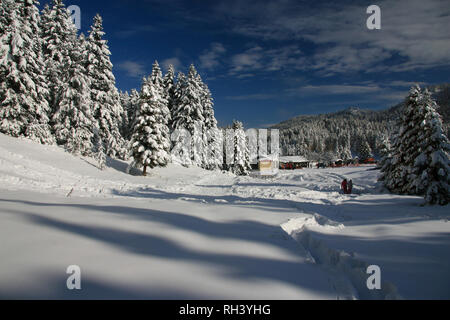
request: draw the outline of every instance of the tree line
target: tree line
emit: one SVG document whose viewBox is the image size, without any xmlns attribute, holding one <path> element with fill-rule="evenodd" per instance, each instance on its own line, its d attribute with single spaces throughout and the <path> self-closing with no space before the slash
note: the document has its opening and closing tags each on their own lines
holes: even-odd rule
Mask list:
<svg viewBox="0 0 450 320">
<path fill-rule="evenodd" d="M 207 85 L 203 82 L 193 64 L 186 75 L 181 72 L 175 77 L 174 67 L 170 66 L 164 77 L 157 61 L 153 66 L 152 75 L 143 79 L 141 91 L 132 90 L 131 94 L 119 92 L 116 86 L 111 55 L 105 35 L 102 17 L 97 14 L 87 35 L 80 34 L 62 0 L 55 0 L 40 13 L 37 0 L 3 0 L 0 7 L 0 132 L 15 137 L 25 137 L 44 144 L 57 144 L 74 154 L 93 157 L 98 160 L 100 167 L 104 168 L 107 156 L 125 160 L 131 157 L 133 165 L 144 169 L 164 166 L 173 161 L 186 166 L 195 165 L 211 170 L 225 168 L 240 174 L 247 174 L 249 166 L 242 168 L 239 164 L 247 160 L 237 158 L 246 152 L 236 153 L 233 165 L 226 165 L 218 154 L 223 155 L 224 149 L 220 139 L 222 132 L 217 126 L 212 95 Z M 245 149 L 249 147 L 240 138 L 242 123 L 235 121 L 236 135 L 233 141 L 237 149 Z M 191 146 L 186 146 L 186 140 L 180 132 L 188 132 L 191 138 Z"/>
</svg>

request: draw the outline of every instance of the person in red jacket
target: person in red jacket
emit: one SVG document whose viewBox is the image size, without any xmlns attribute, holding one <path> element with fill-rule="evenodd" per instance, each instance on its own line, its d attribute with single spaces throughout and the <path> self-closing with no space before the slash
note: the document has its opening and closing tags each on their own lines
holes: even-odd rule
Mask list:
<svg viewBox="0 0 450 320">
<path fill-rule="evenodd" d="M 342 183 L 341 184 L 341 189 L 342 189 L 344 194 L 347 194 L 348 192 L 348 184 L 347 179 L 344 179 Z"/>
</svg>

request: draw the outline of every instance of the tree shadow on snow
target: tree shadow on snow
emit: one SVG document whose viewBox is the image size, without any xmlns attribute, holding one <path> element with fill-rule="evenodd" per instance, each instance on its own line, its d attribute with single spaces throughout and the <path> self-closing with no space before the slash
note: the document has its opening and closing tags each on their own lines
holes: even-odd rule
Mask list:
<svg viewBox="0 0 450 320">
<path fill-rule="evenodd" d="M 53 204 L 25 201 L 1 200 L 2 201 L 21 203 L 31 206 L 48 207 L 70 207 L 87 211 L 94 210 L 121 216 L 127 218 L 145 220 L 161 223 L 212 238 L 248 241 L 279 247 L 283 250 L 289 252 L 299 259 L 287 260 L 273 258 L 257 257 L 244 254 L 225 254 L 200 251 L 183 246 L 168 238 L 150 234 L 101 226 L 83 225 L 64 221 L 29 212 L 10 210 L 8 211 L 21 215 L 29 221 L 37 225 L 54 229 L 104 243 L 115 248 L 134 254 L 151 257 L 163 258 L 175 261 L 199 263 L 214 266 L 227 278 L 231 278 L 238 281 L 277 281 L 308 290 L 312 292 L 320 293 L 321 288 L 328 287 L 326 278 L 319 278 L 323 285 L 318 287 L 318 277 L 310 275 L 319 272 L 312 264 L 302 263 L 300 247 L 296 242 L 286 235 L 280 227 L 249 221 L 225 222 L 215 222 L 178 213 L 118 206 L 106 206 L 71 204 Z M 155 292 L 149 297 L 168 298 L 163 293 L 159 296 Z M 174 297 L 192 298 L 189 292 Z M 209 243 L 205 242 L 205 248 Z"/>
</svg>

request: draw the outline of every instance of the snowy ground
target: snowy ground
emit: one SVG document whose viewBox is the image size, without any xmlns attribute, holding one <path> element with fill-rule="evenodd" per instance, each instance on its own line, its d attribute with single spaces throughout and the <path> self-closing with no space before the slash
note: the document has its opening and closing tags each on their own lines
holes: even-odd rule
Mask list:
<svg viewBox="0 0 450 320">
<path fill-rule="evenodd" d="M 108 298 L 169 299 L 369 299 L 392 298 L 421 299 L 450 299 L 450 228 L 448 207 L 421 207 L 422 199 L 380 193 L 374 186 L 378 172 L 371 167 L 288 171 L 271 178 L 237 177 L 229 174 L 177 167 L 156 170 L 146 177 L 125 174 L 127 164 L 119 161 L 109 161 L 107 170 L 100 172 L 92 160 L 73 157 L 60 149 L 0 135 L 0 298 L 30 298 L 99 299 Z M 77 264 L 82 269 L 82 291 L 73 292 L 66 289 L 66 267 Z M 366 286 L 368 264 L 381 266 L 382 290 L 369 291 Z M 339 185 L 344 177 L 353 179 L 357 195 L 347 196 L 339 194 Z"/>
</svg>

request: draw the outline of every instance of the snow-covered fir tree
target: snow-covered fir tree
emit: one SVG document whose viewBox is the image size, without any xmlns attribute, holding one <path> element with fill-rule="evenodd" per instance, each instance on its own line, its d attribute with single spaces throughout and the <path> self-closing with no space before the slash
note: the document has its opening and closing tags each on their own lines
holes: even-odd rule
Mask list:
<svg viewBox="0 0 450 320">
<path fill-rule="evenodd" d="M 128 133 L 127 140 L 131 140 L 132 129 L 134 126 L 139 110 L 139 106 L 140 96 L 139 92 L 135 89 L 132 89 L 131 92 L 128 107 L 129 108 L 123 111 L 127 112 L 128 118 L 129 128 Z"/>
<path fill-rule="evenodd" d="M 373 156 L 371 148 L 368 142 L 364 139 L 362 139 L 360 144 L 358 150 L 359 159 L 363 161 L 368 159 L 372 157 Z"/>
<path fill-rule="evenodd" d="M 173 149 L 176 151 L 171 153 L 178 158 L 177 162 L 187 166 L 192 164 L 200 167 L 204 166 L 205 161 L 204 156 L 205 144 L 203 136 L 204 130 L 204 123 L 203 108 L 201 96 L 202 87 L 199 81 L 198 74 L 194 66 L 192 64 L 187 77 L 180 72 L 175 89 L 175 100 L 172 117 L 172 129 L 177 131 L 186 130 L 191 137 L 191 143 L 190 148 L 186 148 L 186 141 L 184 135 L 173 141 Z M 190 155 L 185 151 L 188 150 Z"/>
<path fill-rule="evenodd" d="M 164 89 L 163 80 L 162 71 L 158 62 L 158 61 L 153 62 L 152 71 L 150 78 L 150 79 L 154 85 L 155 84 L 159 89 L 157 90 L 162 90 L 163 95 L 164 93 Z"/>
<path fill-rule="evenodd" d="M 422 92 L 421 88 L 417 86 L 412 88 L 406 101 L 403 114 L 399 122 L 399 130 L 392 149 L 392 156 L 385 158 L 380 179 L 389 190 L 396 193 L 423 195 L 428 204 L 447 204 L 449 200 L 449 178 L 450 174 L 449 159 L 450 146 L 447 137 L 443 134 L 441 116 L 436 112 L 437 106 L 431 97 L 428 91 Z"/>
<path fill-rule="evenodd" d="M 249 153 L 248 145 L 246 140 L 246 136 L 242 122 L 235 121 L 233 122 L 234 138 L 234 161 L 231 167 L 234 174 L 239 175 L 248 175 L 251 169 Z"/>
<path fill-rule="evenodd" d="M 50 109 L 47 101 L 48 89 L 44 74 L 44 60 L 41 53 L 42 47 L 39 24 L 40 16 L 36 0 L 17 0 L 15 1 L 2 1 L 2 12 L 8 16 L 2 18 L 2 24 L 9 22 L 11 24 L 2 30 L 0 64 L 1 79 L 0 86 L 0 131 L 4 133 L 15 137 L 24 136 L 44 144 L 50 144 L 54 143 L 49 124 L 49 117 Z"/>
<path fill-rule="evenodd" d="M 217 125 L 217 121 L 215 117 L 214 110 L 214 105 L 212 96 L 211 92 L 208 87 L 205 83 L 201 82 L 201 99 L 203 107 L 204 127 L 204 142 L 206 150 L 205 151 L 205 162 L 204 167 L 209 170 L 214 170 L 222 167 L 223 161 L 223 139 L 222 132 L 218 129 Z"/>
<path fill-rule="evenodd" d="M 84 35 L 77 39 L 75 30 L 72 38 L 73 44 L 67 64 L 68 68 L 68 81 L 63 86 L 60 91 L 60 97 L 56 111 L 53 117 L 54 129 L 58 144 L 63 146 L 71 153 L 89 156 L 95 155 L 99 156 L 101 168 L 104 164 L 104 154 L 99 154 L 103 150 L 95 150 L 99 145 L 94 145 L 95 141 L 94 133 L 98 132 L 97 123 L 93 115 L 90 86 L 90 81 L 83 63 L 85 58 L 84 55 L 85 49 L 84 44 Z"/>
<path fill-rule="evenodd" d="M 41 15 L 41 37 L 43 44 L 43 52 L 46 63 L 46 75 L 49 86 L 49 95 L 47 99 L 51 109 L 52 113 L 56 112 L 60 98 L 60 93 L 63 87 L 68 81 L 69 74 L 68 67 L 70 64 L 70 52 L 73 48 L 73 44 L 74 24 L 65 5 L 62 0 L 53 0 L 51 7 L 46 5 Z"/>
<path fill-rule="evenodd" d="M 380 160 L 378 163 L 378 168 L 380 168 L 381 169 L 387 165 L 390 165 L 390 161 L 392 156 L 392 148 L 391 143 L 389 137 L 385 136 L 383 137 L 382 137 L 380 142 L 378 146 L 380 158 Z"/>
<path fill-rule="evenodd" d="M 128 92 L 122 92 L 122 90 L 119 94 L 120 98 L 120 102 L 123 110 L 122 116 L 121 131 L 122 136 L 126 139 L 129 137 L 130 133 L 130 127 L 131 129 L 130 120 L 128 115 L 128 111 L 131 107 L 130 106 L 131 102 L 131 98 Z"/>
<path fill-rule="evenodd" d="M 168 108 L 172 116 L 173 112 L 173 109 L 175 97 L 175 72 L 174 67 L 173 65 L 169 65 L 167 72 L 164 77 L 163 80 L 163 85 L 166 101 L 167 99 L 168 104 Z M 169 127 L 172 127 L 172 118 L 169 122 Z"/>
<path fill-rule="evenodd" d="M 445 205 L 450 202 L 450 162 L 449 158 L 450 150 L 450 144 L 448 139 L 443 132 L 441 116 L 437 112 L 438 107 L 435 101 L 432 99 L 429 91 L 422 92 L 420 104 L 416 111 L 416 120 L 420 127 L 418 139 L 420 153 L 415 159 L 408 178 L 411 179 L 410 185 L 414 193 L 424 196 L 427 204 L 434 204 Z"/>
<path fill-rule="evenodd" d="M 7 59 L 9 54 L 10 44 L 9 46 L 12 27 L 12 20 L 15 15 L 15 2 L 12 0 L 5 0 L 0 3 L 0 77 L 0 81 L 4 82 L 5 78 L 5 74 L 7 67 L 8 63 Z"/>
<path fill-rule="evenodd" d="M 112 72 L 113 66 L 110 59 L 111 53 L 108 48 L 107 41 L 103 39 L 104 35 L 102 18 L 97 14 L 94 18 L 94 22 L 89 33 L 87 48 L 88 54 L 88 64 L 87 68 L 91 81 L 91 98 L 93 105 L 94 115 L 98 122 L 99 134 L 105 151 L 108 156 L 126 159 L 127 153 L 124 140 L 120 132 L 123 110 L 121 105 L 118 91 L 115 84 L 115 78 Z"/>
<path fill-rule="evenodd" d="M 167 103 L 162 94 L 162 88 L 157 84 L 153 83 L 151 78 L 144 79 L 140 95 L 140 107 L 136 118 L 136 122 L 134 126 L 130 145 L 131 150 L 130 152 L 133 159 L 133 165 L 139 168 L 143 167 L 143 172 L 145 176 L 147 172 L 147 167 L 153 168 L 158 166 L 163 167 L 167 165 L 170 161 L 170 147 L 169 130 L 167 124 L 169 119 L 168 114 Z"/>
</svg>

